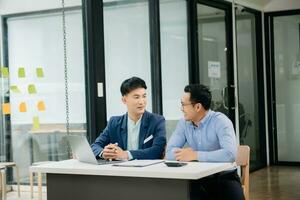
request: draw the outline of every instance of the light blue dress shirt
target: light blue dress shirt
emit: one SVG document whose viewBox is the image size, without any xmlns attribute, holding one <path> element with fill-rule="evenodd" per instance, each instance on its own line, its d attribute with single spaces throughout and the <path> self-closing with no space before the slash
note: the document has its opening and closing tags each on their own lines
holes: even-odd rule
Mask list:
<svg viewBox="0 0 300 200">
<path fill-rule="evenodd" d="M 133 120 L 132 121 L 128 115 L 127 124 L 127 129 L 128 133 L 127 140 L 127 149 L 130 150 L 137 150 L 138 148 L 138 141 L 142 117 L 140 117 L 140 119 L 135 123 Z M 127 151 L 129 159 L 130 161 L 133 157 L 130 152 L 131 151 Z"/>
<path fill-rule="evenodd" d="M 237 151 L 237 147 L 234 129 L 232 123 L 228 117 L 222 113 L 209 110 L 206 115 L 201 121 L 197 127 L 192 122 L 181 119 L 178 123 L 176 129 L 172 135 L 167 145 L 167 151 L 166 156 L 168 160 L 175 160 L 174 151 L 178 148 L 182 148 L 186 143 L 190 147 L 195 151 L 197 151 L 197 155 L 198 161 L 213 162 L 234 162 L 236 157 Z"/>
</svg>

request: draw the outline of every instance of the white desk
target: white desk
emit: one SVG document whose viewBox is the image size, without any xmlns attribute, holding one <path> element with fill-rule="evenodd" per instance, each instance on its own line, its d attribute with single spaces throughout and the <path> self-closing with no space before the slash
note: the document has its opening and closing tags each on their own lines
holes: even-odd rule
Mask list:
<svg viewBox="0 0 300 200">
<path fill-rule="evenodd" d="M 29 169 L 34 172 L 38 172 L 47 173 L 47 200 L 72 200 L 86 200 L 102 199 L 131 200 L 137 199 L 146 200 L 157 200 L 161 199 L 166 200 L 177 200 L 191 199 L 190 194 L 190 185 L 192 180 L 196 180 L 231 168 L 235 165 L 231 163 L 210 163 L 192 162 L 185 166 L 173 168 L 161 163 L 145 167 L 119 167 L 108 165 L 95 165 L 83 163 L 76 160 L 66 160 L 37 166 L 33 166 Z"/>
</svg>

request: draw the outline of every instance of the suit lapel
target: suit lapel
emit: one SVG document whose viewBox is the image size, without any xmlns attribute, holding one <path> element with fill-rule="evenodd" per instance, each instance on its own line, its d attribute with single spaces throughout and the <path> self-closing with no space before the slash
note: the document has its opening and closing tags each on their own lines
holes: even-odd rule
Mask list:
<svg viewBox="0 0 300 200">
<path fill-rule="evenodd" d="M 149 123 L 148 125 L 148 113 L 147 111 L 143 114 L 140 128 L 139 139 L 139 149 L 142 149 L 143 148 L 144 140 L 146 137 Z"/>
<path fill-rule="evenodd" d="M 121 146 L 123 150 L 127 149 L 127 139 L 128 135 L 127 137 L 128 133 L 127 126 L 128 115 L 127 113 L 123 116 L 122 124 L 121 125 L 121 129 L 120 131 L 121 141 L 124 143 L 119 145 Z"/>
</svg>

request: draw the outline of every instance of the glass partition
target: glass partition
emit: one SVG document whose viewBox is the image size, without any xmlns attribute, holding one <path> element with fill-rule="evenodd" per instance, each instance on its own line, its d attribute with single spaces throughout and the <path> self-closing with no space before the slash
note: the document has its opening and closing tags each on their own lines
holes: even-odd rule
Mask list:
<svg viewBox="0 0 300 200">
<path fill-rule="evenodd" d="M 187 44 L 188 46 L 187 37 L 187 25 L 186 0 L 165 0 L 160 2 L 160 15 L 161 47 L 162 80 L 163 102 L 163 114 L 166 119 L 167 139 L 168 139 L 174 130 L 179 119 L 183 117 L 180 107 L 180 101 L 184 88 L 188 83 L 188 53 Z"/>
<path fill-rule="evenodd" d="M 121 101 L 120 85 L 124 80 L 133 76 L 137 76 L 145 80 L 147 87 L 147 95 L 148 103 L 147 110 L 152 111 L 151 82 L 150 53 L 149 24 L 148 1 L 143 0 L 137 1 L 123 0 L 125 1 L 110 1 L 104 2 L 104 26 L 105 66 L 106 88 L 106 95 L 107 109 L 107 121 L 111 116 L 120 115 L 126 112 L 126 108 Z"/>
<path fill-rule="evenodd" d="M 12 17 L 7 18 L 6 42 L 7 42 L 7 66 L 1 68 L 2 72 L 1 82 L 2 82 L 1 94 L 3 121 L 1 137 L 5 139 L 4 145 L 7 147 L 1 150 L 1 161 L 12 161 L 16 162 L 20 169 L 21 181 L 27 183 L 29 166 L 34 162 L 47 161 L 54 161 L 68 159 L 69 155 L 67 144 L 63 138 L 66 134 L 66 117 L 64 64 L 62 17 L 61 13 L 53 12 L 46 14 L 36 14 Z M 75 10 L 66 12 L 68 72 L 69 93 L 68 95 L 69 103 L 69 110 L 70 132 L 73 134 L 86 134 L 86 115 L 83 43 L 82 20 L 82 15 L 80 10 Z M 6 69 L 8 73 L 3 73 Z"/>
<path fill-rule="evenodd" d="M 275 76 L 276 112 L 277 136 L 277 156 L 279 162 L 300 162 L 300 146 L 299 148 L 300 140 L 299 118 L 300 116 L 300 95 L 299 91 L 300 81 L 300 27 L 300 15 L 293 15 L 287 16 L 274 17 L 273 25 L 274 29 L 274 54 L 275 68 L 274 67 Z"/>
<path fill-rule="evenodd" d="M 256 27 L 256 18 L 254 13 L 249 12 L 244 9 L 238 9 L 236 10 L 237 56 L 238 79 L 239 109 L 239 128 L 240 144 L 245 144 L 250 146 L 251 150 L 250 165 L 252 169 L 258 168 L 263 166 L 265 162 L 262 152 L 264 152 L 265 145 L 261 145 L 261 136 L 264 132 L 264 131 L 259 122 L 264 120 L 263 116 L 260 116 L 259 111 L 264 106 L 259 104 L 259 93 L 258 69 L 262 68 L 262 64 L 258 66 L 257 49 L 256 43 L 258 39 Z"/>
</svg>

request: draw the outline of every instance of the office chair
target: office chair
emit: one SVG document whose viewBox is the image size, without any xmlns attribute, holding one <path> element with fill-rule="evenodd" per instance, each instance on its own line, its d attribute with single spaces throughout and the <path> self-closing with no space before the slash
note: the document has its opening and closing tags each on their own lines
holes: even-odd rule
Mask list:
<svg viewBox="0 0 300 200">
<path fill-rule="evenodd" d="M 1 170 L 4 166 L 5 169 L 9 167 L 15 168 L 16 172 L 16 176 L 18 188 L 18 196 L 20 199 L 20 180 L 19 173 L 19 169 L 15 162 L 0 162 L 0 168 Z M 2 178 L 3 180 L 3 177 Z"/>
<path fill-rule="evenodd" d="M 240 166 L 242 171 L 241 178 L 241 182 L 244 194 L 246 200 L 249 200 L 249 173 L 250 161 L 249 163 L 250 157 L 250 147 L 246 145 L 242 145 L 238 146 L 238 149 L 236 162 L 237 166 Z"/>
</svg>

